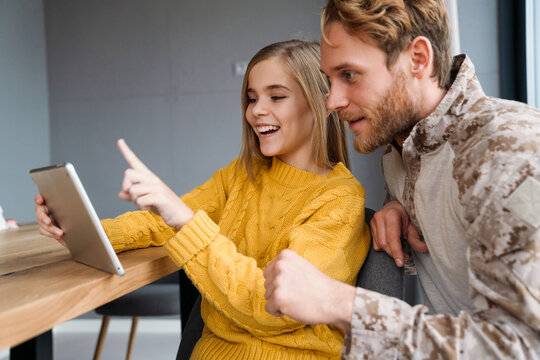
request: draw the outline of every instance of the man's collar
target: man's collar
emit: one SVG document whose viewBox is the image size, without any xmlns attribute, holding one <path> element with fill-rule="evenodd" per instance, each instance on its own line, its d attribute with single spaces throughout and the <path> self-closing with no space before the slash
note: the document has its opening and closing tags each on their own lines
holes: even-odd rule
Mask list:
<svg viewBox="0 0 540 360">
<path fill-rule="evenodd" d="M 452 84 L 439 104 L 431 114 L 417 123 L 403 143 L 403 148 L 407 151 L 415 149 L 418 153 L 425 153 L 433 151 L 439 147 L 448 137 L 449 133 L 463 114 L 467 113 L 472 105 L 479 99 L 486 96 L 485 95 L 476 76 L 473 64 L 468 56 L 463 54 L 455 56 L 451 69 L 451 74 Z"/>
</svg>

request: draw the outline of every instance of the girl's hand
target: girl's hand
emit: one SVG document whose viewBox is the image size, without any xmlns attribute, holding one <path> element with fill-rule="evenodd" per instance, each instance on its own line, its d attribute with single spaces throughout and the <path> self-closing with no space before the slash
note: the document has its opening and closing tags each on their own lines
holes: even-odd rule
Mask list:
<svg viewBox="0 0 540 360">
<path fill-rule="evenodd" d="M 119 149 L 130 167 L 125 171 L 121 190 L 118 195 L 120 199 L 134 203 L 142 210 L 152 210 L 163 218 L 166 224 L 179 230 L 184 225 L 191 219 L 194 213 L 165 183 L 145 166 L 138 158 L 128 146 L 123 139 L 119 139 L 117 143 Z"/>
<path fill-rule="evenodd" d="M 57 227 L 50 215 L 45 203 L 44 199 L 39 193 L 34 200 L 36 204 L 35 209 L 35 215 L 39 225 L 39 233 L 45 236 L 59 240 L 60 244 L 66 247 L 66 245 L 63 239 L 63 230 Z"/>
</svg>

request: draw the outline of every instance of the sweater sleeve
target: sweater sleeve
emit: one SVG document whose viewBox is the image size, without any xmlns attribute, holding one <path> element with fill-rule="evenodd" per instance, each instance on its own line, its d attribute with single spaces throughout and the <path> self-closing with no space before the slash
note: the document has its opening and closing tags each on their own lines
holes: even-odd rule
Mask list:
<svg viewBox="0 0 540 360">
<path fill-rule="evenodd" d="M 114 219 L 104 219 L 101 223 L 112 245 L 115 252 L 119 252 L 139 248 L 145 248 L 151 246 L 161 246 L 177 232 L 174 228 L 167 225 L 160 216 L 150 211 L 136 211 L 123 214 Z M 206 182 L 188 193 L 184 194 L 181 198 L 193 211 L 204 210 L 214 222 L 219 222 L 222 210 L 227 199 L 228 187 L 232 179 L 236 166 L 236 159 L 228 167 L 219 170 Z"/>
<path fill-rule="evenodd" d="M 305 326 L 287 317 L 275 317 L 265 311 L 264 284 L 263 269 L 258 267 L 254 259 L 239 253 L 232 241 L 219 233 L 219 228 L 204 211 L 199 211 L 194 217 L 175 237 L 165 244 L 165 248 L 176 263 L 183 267 L 207 300 L 239 326 L 257 336 L 277 335 L 301 328 Z M 328 194 L 325 198 L 312 202 L 311 208 L 301 214 L 299 224 L 295 226 L 282 238 L 275 241 L 283 247 L 277 251 L 287 248 L 295 251 L 317 266 L 325 273 L 337 279 L 352 283 L 369 249 L 369 231 L 363 221 L 364 198 L 356 194 Z"/>
</svg>

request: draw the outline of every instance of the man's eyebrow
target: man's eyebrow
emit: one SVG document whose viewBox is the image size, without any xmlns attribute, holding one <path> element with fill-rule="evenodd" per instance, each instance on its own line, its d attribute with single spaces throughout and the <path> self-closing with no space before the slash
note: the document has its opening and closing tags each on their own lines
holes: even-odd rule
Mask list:
<svg viewBox="0 0 540 360">
<path fill-rule="evenodd" d="M 358 66 L 355 66 L 354 64 L 346 62 L 338 65 L 332 68 L 332 70 L 336 71 L 340 71 L 344 69 L 354 68 Z"/>
<path fill-rule="evenodd" d="M 359 65 L 348 62 L 346 62 L 335 66 L 329 69 L 332 72 L 337 72 L 341 71 L 345 69 L 358 69 L 359 67 Z M 320 70 L 323 75 L 328 76 L 325 71 L 321 68 Z"/>
</svg>

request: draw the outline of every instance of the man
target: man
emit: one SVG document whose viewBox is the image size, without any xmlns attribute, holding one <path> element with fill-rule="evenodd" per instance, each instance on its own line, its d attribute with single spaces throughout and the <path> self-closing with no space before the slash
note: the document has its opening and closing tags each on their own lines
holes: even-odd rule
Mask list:
<svg viewBox="0 0 540 360">
<path fill-rule="evenodd" d="M 382 162 L 387 188 L 387 201 L 371 222 L 375 250 L 383 249 L 395 259 L 396 264 L 413 263 L 422 285 L 426 306 L 410 306 L 400 300 L 338 282 L 326 276 L 294 252 L 284 250 L 265 270 L 267 311 L 277 316 L 286 315 L 305 323 L 331 323 L 347 331 L 343 355 L 344 359 L 423 358 L 530 359 L 540 356 L 540 111 L 519 103 L 486 97 L 476 77 L 470 59 L 463 54 L 451 60 L 448 18 L 445 3 L 439 0 L 329 0 L 322 18 L 321 69 L 332 81 L 326 107 L 338 112 L 341 119 L 347 122 L 355 137 L 355 150 L 366 154 L 386 144 Z M 400 236 L 406 237 L 414 251 L 411 258 L 402 253 Z"/>
</svg>

